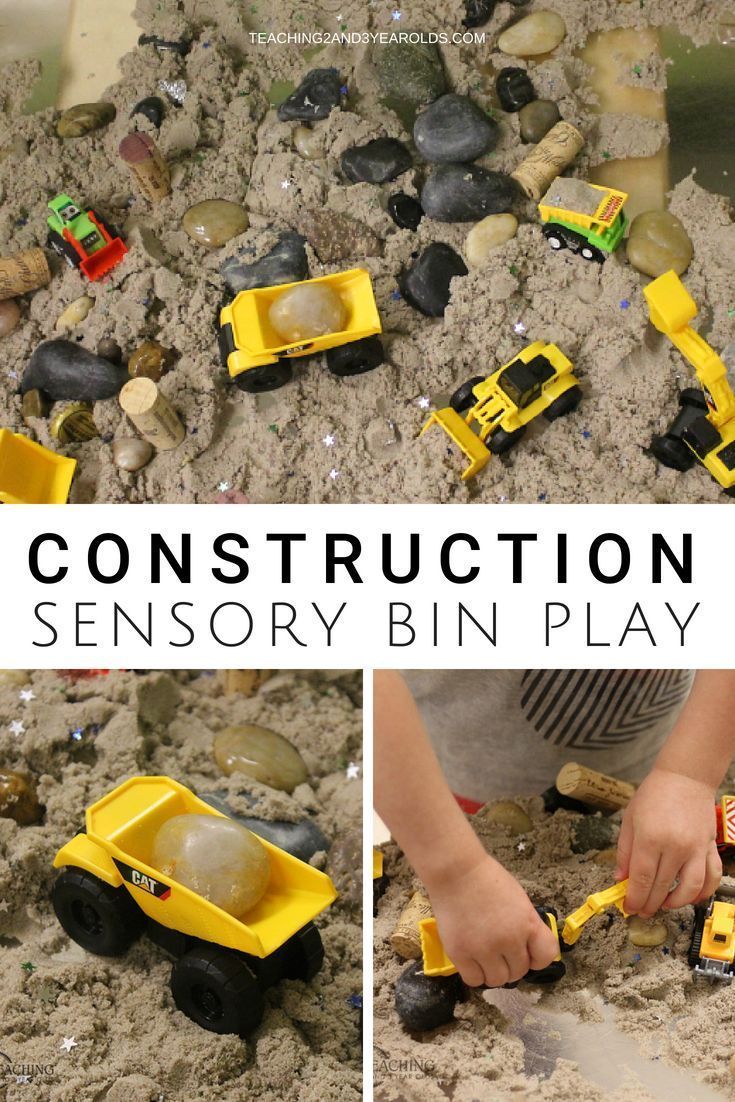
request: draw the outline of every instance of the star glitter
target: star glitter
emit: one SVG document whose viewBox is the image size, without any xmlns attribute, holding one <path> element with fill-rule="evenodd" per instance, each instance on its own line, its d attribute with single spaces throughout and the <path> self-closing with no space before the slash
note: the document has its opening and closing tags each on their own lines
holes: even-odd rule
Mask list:
<svg viewBox="0 0 735 1102">
<path fill-rule="evenodd" d="M 427 396 L 422 396 L 418 398 L 417 403 L 420 408 L 425 410 L 430 408 L 431 404 L 431 399 Z"/>
<path fill-rule="evenodd" d="M 513 328 L 514 332 L 518 335 L 522 335 L 526 333 L 526 327 L 523 322 L 520 320 L 514 323 Z"/>
<path fill-rule="evenodd" d="M 70 732 L 70 738 L 74 741 L 80 742 L 83 739 L 84 731 L 83 727 L 78 727 Z"/>
<path fill-rule="evenodd" d="M 397 9 L 391 12 L 391 17 L 393 21 L 398 22 L 402 17 L 402 13 Z"/>
<path fill-rule="evenodd" d="M 328 448 L 335 446 L 336 442 L 336 438 L 333 434 L 329 433 L 322 438 L 322 443 Z"/>
<path fill-rule="evenodd" d="M 69 1038 L 65 1037 L 59 1047 L 64 1050 L 68 1053 L 70 1053 L 73 1047 L 77 1047 L 78 1043 L 73 1036 Z"/>
<path fill-rule="evenodd" d="M 32 1080 L 30 1075 L 26 1074 L 15 1075 L 15 1084 L 30 1084 Z"/>
<path fill-rule="evenodd" d="M 32 974 L 38 968 L 30 960 L 25 962 L 21 963 L 20 967 L 25 971 Z"/>
<path fill-rule="evenodd" d="M 630 306 L 631 305 L 629 300 L 627 299 L 622 299 L 619 304 L 621 309 L 623 310 L 627 310 Z"/>
<path fill-rule="evenodd" d="M 350 761 L 346 770 L 346 775 L 347 779 L 358 779 L 360 775 L 360 768 L 359 764 Z"/>
<path fill-rule="evenodd" d="M 227 492 L 231 487 L 231 482 L 224 480 L 219 483 L 217 488 L 221 492 Z"/>
<path fill-rule="evenodd" d="M 15 736 L 19 736 L 25 733 L 25 728 L 23 722 L 18 720 L 14 720 L 9 724 L 8 728 L 11 733 Z"/>
<path fill-rule="evenodd" d="M 30 702 L 35 699 L 35 693 L 30 689 L 24 689 L 19 692 L 19 698 L 22 702 L 26 703 Z"/>
<path fill-rule="evenodd" d="M 332 468 L 329 472 L 329 477 L 332 481 L 336 481 L 338 479 L 340 472 L 336 468 Z"/>
<path fill-rule="evenodd" d="M 592 435 L 591 431 L 586 428 L 582 431 L 581 435 L 582 435 L 584 439 L 590 439 Z"/>
<path fill-rule="evenodd" d="M 13 370 L 11 370 L 6 373 L 8 377 L 16 381 L 18 380 L 19 376 L 17 372 Z"/>
<path fill-rule="evenodd" d="M 518 853 L 521 853 L 525 851 L 527 847 L 526 848 L 526 843 L 523 841 L 519 841 L 516 847 Z"/>
<path fill-rule="evenodd" d="M 341 95 L 346 96 L 348 93 L 348 87 L 346 84 L 341 86 L 339 90 Z"/>
<path fill-rule="evenodd" d="M 401 292 L 397 290 L 392 291 L 390 296 L 393 301 L 400 301 L 402 297 Z"/>
<path fill-rule="evenodd" d="M 292 180 L 287 179 L 282 180 L 280 185 L 282 190 L 288 190 L 292 185 Z"/>
</svg>

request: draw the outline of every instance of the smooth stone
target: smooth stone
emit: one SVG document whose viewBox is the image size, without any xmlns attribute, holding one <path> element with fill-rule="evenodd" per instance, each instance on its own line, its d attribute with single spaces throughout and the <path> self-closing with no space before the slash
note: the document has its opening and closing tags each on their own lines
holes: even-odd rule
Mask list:
<svg viewBox="0 0 735 1102">
<path fill-rule="evenodd" d="M 463 996 L 462 982 L 458 974 L 447 977 L 423 975 L 423 961 L 412 961 L 399 977 L 395 989 L 395 1007 L 400 1020 L 405 1028 L 413 1032 L 422 1032 L 435 1029 L 452 1021 L 456 1004 Z"/>
<path fill-rule="evenodd" d="M 292 137 L 294 148 L 304 159 L 313 160 L 324 158 L 324 134 L 307 126 L 299 126 L 294 129 Z"/>
<path fill-rule="evenodd" d="M 287 289 L 274 299 L 269 310 L 269 321 L 284 342 L 295 342 L 338 332 L 344 329 L 348 313 L 341 298 L 331 286 L 320 283 L 305 283 Z"/>
<path fill-rule="evenodd" d="M 394 222 L 399 228 L 408 229 L 415 232 L 418 228 L 424 213 L 420 203 L 417 199 L 404 193 L 400 192 L 389 197 L 387 204 L 387 211 Z"/>
<path fill-rule="evenodd" d="M 299 219 L 298 227 L 322 263 L 330 263 L 354 257 L 359 261 L 367 256 L 381 256 L 383 252 L 383 244 L 380 238 L 364 223 L 348 216 L 327 209 L 306 211 Z"/>
<path fill-rule="evenodd" d="M 175 361 L 175 355 L 171 349 L 166 348 L 157 341 L 148 339 L 142 342 L 129 358 L 127 367 L 129 375 L 134 378 L 144 377 L 152 380 L 157 383 L 170 369 Z"/>
<path fill-rule="evenodd" d="M 604 850 L 610 848 L 615 841 L 618 831 L 616 825 L 608 818 L 598 815 L 582 817 L 571 826 L 571 849 L 573 853 L 583 854 L 593 850 Z"/>
<path fill-rule="evenodd" d="M 493 14 L 498 0 L 464 0 L 465 16 L 462 21 L 463 25 L 468 28 L 472 28 L 482 25 L 488 21 Z"/>
<path fill-rule="evenodd" d="M 446 77 L 439 52 L 435 44 L 425 43 L 396 42 L 374 46 L 372 57 L 378 82 L 384 94 L 418 105 L 432 102 L 447 90 Z"/>
<path fill-rule="evenodd" d="M 606 867 L 615 868 L 617 864 L 617 849 L 612 847 L 597 852 L 592 858 L 592 862 L 600 866 Z"/>
<path fill-rule="evenodd" d="M 410 168 L 412 164 L 411 154 L 404 143 L 394 138 L 383 137 L 368 142 L 362 145 L 349 148 L 341 155 L 340 162 L 345 175 L 352 183 L 363 182 L 378 184 L 394 179 Z"/>
<path fill-rule="evenodd" d="M 333 109 L 341 104 L 341 89 L 343 82 L 338 70 L 331 68 L 317 68 L 307 73 L 298 86 L 278 107 L 277 116 L 280 121 L 306 121 L 321 120 L 327 118 Z"/>
<path fill-rule="evenodd" d="M 561 118 L 557 104 L 553 101 L 544 99 L 535 99 L 523 106 L 518 114 L 521 138 L 524 142 L 536 144 L 540 142 L 548 132 Z"/>
<path fill-rule="evenodd" d="M 664 944 L 668 936 L 668 927 L 664 922 L 648 920 L 637 915 L 633 915 L 627 921 L 627 935 L 630 942 L 637 947 L 656 947 Z"/>
<path fill-rule="evenodd" d="M 509 113 L 516 113 L 536 98 L 536 93 L 528 73 L 525 69 L 518 67 L 503 67 L 496 78 L 496 90 L 502 109 Z"/>
<path fill-rule="evenodd" d="M 115 106 L 108 102 L 94 102 L 76 105 L 64 111 L 57 123 L 56 130 L 58 136 L 62 138 L 75 138 L 80 137 L 106 126 L 115 118 L 116 112 Z"/>
<path fill-rule="evenodd" d="M 113 461 L 117 467 L 128 472 L 136 472 L 147 464 L 154 454 L 154 448 L 148 441 L 137 438 L 120 438 L 113 441 L 112 448 Z"/>
<path fill-rule="evenodd" d="M 413 131 L 414 142 L 419 153 L 426 160 L 432 162 L 469 162 L 494 149 L 499 135 L 499 126 L 467 97 L 452 93 L 443 96 L 433 102 L 416 120 Z"/>
<path fill-rule="evenodd" d="M 42 816 L 42 809 L 37 799 L 35 787 L 29 778 L 25 775 L 15 771 L 2 769 L 0 773 L 0 817 L 12 819 L 21 826 L 31 825 L 38 822 Z"/>
<path fill-rule="evenodd" d="M 299 752 L 293 744 L 282 735 L 257 725 L 244 725 L 222 729 L 215 738 L 213 746 L 214 757 L 221 770 L 227 775 L 242 773 L 261 783 L 290 793 L 299 785 L 308 779 L 307 768 Z"/>
<path fill-rule="evenodd" d="M 114 340 L 110 338 L 103 338 L 98 343 L 96 349 L 96 353 L 104 359 L 108 360 L 112 363 L 120 363 L 122 359 L 122 350 L 119 344 Z"/>
<path fill-rule="evenodd" d="M 521 57 L 528 57 L 547 53 L 556 48 L 566 35 L 566 27 L 564 21 L 558 13 L 548 10 L 540 10 L 532 13 L 511 26 L 500 35 L 497 42 L 497 49 L 510 56 Z"/>
<path fill-rule="evenodd" d="M 627 259 L 634 268 L 642 273 L 655 278 L 672 269 L 679 275 L 685 272 L 691 261 L 693 253 L 693 245 L 684 227 L 677 217 L 667 211 L 651 210 L 637 215 L 632 221 L 626 247 Z"/>
<path fill-rule="evenodd" d="M 189 208 L 183 216 L 182 225 L 187 234 L 198 244 L 211 249 L 219 247 L 232 238 L 242 233 L 248 228 L 249 222 L 248 214 L 242 206 L 236 203 L 220 199 L 202 201 Z"/>
<path fill-rule="evenodd" d="M 95 304 L 95 299 L 88 296 L 81 296 L 68 305 L 56 321 L 55 328 L 58 331 L 69 331 L 75 328 L 85 320 Z"/>
<path fill-rule="evenodd" d="M 483 821 L 494 823 L 505 826 L 513 836 L 529 833 L 532 828 L 532 821 L 524 809 L 512 801 L 499 801 L 481 810 L 480 815 Z"/>
<path fill-rule="evenodd" d="M 232 810 L 224 793 L 200 793 L 199 797 L 218 810 L 232 818 L 252 832 L 284 850 L 300 860 L 309 862 L 316 853 L 329 851 L 331 843 L 316 824 L 308 819 L 295 822 L 276 820 L 271 821 L 244 815 Z"/>
<path fill-rule="evenodd" d="M 469 232 L 465 241 L 465 256 L 468 263 L 471 267 L 480 267 L 485 263 L 491 251 L 514 237 L 517 230 L 518 222 L 514 215 L 509 213 L 490 215 L 476 224 Z"/>
<path fill-rule="evenodd" d="M 291 231 L 287 231 L 280 235 L 277 245 L 259 260 L 247 264 L 242 258 L 242 253 L 226 259 L 219 268 L 220 272 L 229 290 L 235 295 L 241 291 L 301 281 L 309 277 L 308 263 L 303 236 Z"/>
<path fill-rule="evenodd" d="M 490 214 L 508 212 L 517 196 L 516 187 L 513 180 L 505 174 L 484 169 L 477 165 L 447 164 L 435 168 L 424 185 L 421 195 L 421 204 L 425 213 L 436 220 L 452 222 L 477 221 Z"/>
<path fill-rule="evenodd" d="M 156 128 L 160 128 L 162 122 L 165 114 L 165 105 L 161 98 L 156 96 L 150 96 L 142 99 L 133 107 L 129 117 L 132 118 L 139 114 L 148 119 Z"/>
<path fill-rule="evenodd" d="M 0 338 L 7 336 L 17 327 L 21 317 L 21 311 L 15 299 L 10 298 L 0 302 Z"/>
<path fill-rule="evenodd" d="M 24 422 L 29 425 L 29 419 L 34 418 L 45 418 L 50 411 L 51 403 L 43 394 L 39 389 L 32 389 L 23 394 L 21 411 Z"/>
<path fill-rule="evenodd" d="M 240 824 L 217 815 L 201 814 L 180 814 L 165 820 L 153 839 L 150 862 L 153 867 L 235 917 L 243 916 L 256 905 L 266 892 L 270 876 L 270 861 L 266 850 L 255 836 Z"/>
<path fill-rule="evenodd" d="M 53 400 L 97 401 L 114 397 L 129 378 L 126 368 L 121 365 L 115 365 L 82 347 L 76 342 L 60 339 L 55 339 L 41 343 L 33 352 L 21 382 L 21 393 L 38 388 Z"/>
<path fill-rule="evenodd" d="M 450 285 L 453 277 L 468 275 L 468 270 L 461 257 L 447 244 L 436 242 L 428 246 L 409 269 L 400 278 L 399 283 L 401 292 L 405 300 L 412 306 L 428 316 L 442 317 L 450 300 Z"/>
</svg>

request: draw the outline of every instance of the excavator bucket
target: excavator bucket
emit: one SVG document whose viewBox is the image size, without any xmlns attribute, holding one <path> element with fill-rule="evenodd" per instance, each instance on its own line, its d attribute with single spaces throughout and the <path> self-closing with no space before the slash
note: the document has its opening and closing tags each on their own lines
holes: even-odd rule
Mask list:
<svg viewBox="0 0 735 1102">
<path fill-rule="evenodd" d="M 76 463 L 73 459 L 58 455 L 20 434 L 14 434 L 10 429 L 0 429 L 0 502 L 7 504 L 66 504 Z"/>
<path fill-rule="evenodd" d="M 484 467 L 491 457 L 491 453 L 480 438 L 471 429 L 465 420 L 454 410 L 450 406 L 440 410 L 434 411 L 421 431 L 422 436 L 434 423 L 438 424 L 454 443 L 471 462 L 461 477 L 463 481 L 467 481 L 477 475 Z"/>
<path fill-rule="evenodd" d="M 648 304 L 651 322 L 661 333 L 670 334 L 686 328 L 697 314 L 697 307 L 676 273 L 670 270 L 651 282 L 642 290 Z"/>
<path fill-rule="evenodd" d="M 124 257 L 129 250 L 122 240 L 118 237 L 110 240 L 106 245 L 83 260 L 80 266 L 82 273 L 91 281 L 95 281 L 101 278 L 114 268 Z"/>
<path fill-rule="evenodd" d="M 442 942 L 440 938 L 435 918 L 433 917 L 419 921 L 419 929 L 423 961 L 423 973 L 428 976 L 449 976 L 454 974 L 458 971 L 447 955 Z"/>
</svg>

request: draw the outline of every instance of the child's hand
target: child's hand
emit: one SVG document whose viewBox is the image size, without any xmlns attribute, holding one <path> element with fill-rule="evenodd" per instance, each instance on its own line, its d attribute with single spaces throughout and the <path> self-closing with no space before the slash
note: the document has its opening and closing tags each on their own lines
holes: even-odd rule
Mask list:
<svg viewBox="0 0 735 1102">
<path fill-rule="evenodd" d="M 666 769 L 654 768 L 645 779 L 624 812 L 617 852 L 616 880 L 631 878 L 624 905 L 627 912 L 651 918 L 660 908 L 673 909 L 708 898 L 719 884 L 723 869 L 716 846 L 715 790 L 703 782 Z"/>
<path fill-rule="evenodd" d="M 539 917 L 522 887 L 499 863 L 489 856 L 483 856 L 477 864 L 444 877 L 439 882 L 427 885 L 444 947 L 465 983 L 471 986 L 499 987 L 522 978 L 530 968 L 539 969 L 546 967 L 559 953 L 559 944 L 551 931 Z"/>
</svg>

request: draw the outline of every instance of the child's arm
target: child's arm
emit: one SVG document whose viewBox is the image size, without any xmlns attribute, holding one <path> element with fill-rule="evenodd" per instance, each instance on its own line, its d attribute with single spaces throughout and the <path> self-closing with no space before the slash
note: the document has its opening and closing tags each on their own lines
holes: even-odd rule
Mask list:
<svg viewBox="0 0 735 1102">
<path fill-rule="evenodd" d="M 703 670 L 696 673 L 692 690 L 672 732 L 660 752 L 653 767 L 625 811 L 619 840 L 616 879 L 631 877 L 625 906 L 628 911 L 650 917 L 662 906 L 670 910 L 708 897 L 718 885 L 723 870 L 716 847 L 715 794 L 735 753 L 735 670 Z M 675 879 L 679 884 L 671 891 Z"/>
<path fill-rule="evenodd" d="M 485 851 L 450 792 L 423 727 L 416 705 L 400 675 L 393 671 L 374 672 L 375 806 L 429 893 L 446 950 L 466 984 L 496 986 L 520 979 L 530 968 L 545 968 L 558 953 L 558 944 L 546 925 L 542 922 L 519 883 Z"/>
</svg>

